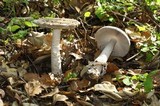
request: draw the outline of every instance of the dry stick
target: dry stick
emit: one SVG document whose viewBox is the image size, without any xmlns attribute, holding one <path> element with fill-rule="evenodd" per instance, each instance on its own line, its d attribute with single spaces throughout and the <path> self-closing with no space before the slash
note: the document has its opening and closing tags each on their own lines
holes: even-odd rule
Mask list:
<svg viewBox="0 0 160 106">
<path fill-rule="evenodd" d="M 82 26 L 85 32 L 85 45 L 86 47 L 86 42 L 87 30 L 84 25 L 82 20 L 79 16 L 78 19 L 79 19 Z"/>
<path fill-rule="evenodd" d="M 39 72 L 36 66 L 28 55 L 26 55 L 26 56 L 31 63 L 35 69 L 36 73 L 40 74 L 39 73 Z"/>
<path fill-rule="evenodd" d="M 156 22 L 156 19 L 152 16 L 150 16 L 152 15 L 147 12 L 145 11 L 145 12 L 150 15 L 147 16 L 149 16 L 149 17 L 154 24 L 156 24 L 160 29 L 160 25 Z M 132 4 L 136 6 L 137 7 L 138 7 L 142 9 L 142 7 L 132 2 L 128 1 L 127 2 Z M 146 10 L 146 8 L 144 9 Z M 150 10 L 149 9 L 149 11 L 150 11 Z"/>
<path fill-rule="evenodd" d="M 139 22 L 126 16 L 122 14 L 112 11 L 111 10 L 112 13 L 126 18 L 127 19 L 132 21 L 140 25 L 141 25 L 143 24 Z"/>
<path fill-rule="evenodd" d="M 135 54 L 127 59 L 125 60 L 128 61 L 129 61 L 133 59 L 139 55 L 141 53 L 139 52 Z"/>
</svg>

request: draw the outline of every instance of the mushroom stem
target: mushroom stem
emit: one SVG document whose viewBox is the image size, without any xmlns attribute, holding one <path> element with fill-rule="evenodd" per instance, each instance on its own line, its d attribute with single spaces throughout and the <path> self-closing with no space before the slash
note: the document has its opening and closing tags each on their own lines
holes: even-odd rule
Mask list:
<svg viewBox="0 0 160 106">
<path fill-rule="evenodd" d="M 51 53 L 51 65 L 52 73 L 55 74 L 62 74 L 61 64 L 60 49 L 60 41 L 61 29 L 54 29 L 53 34 L 52 40 Z"/>
<path fill-rule="evenodd" d="M 95 60 L 95 62 L 97 62 L 106 64 L 106 62 L 107 62 L 109 57 L 112 52 L 115 45 L 117 41 L 115 39 L 111 39 L 110 41 L 105 47 L 101 53 Z"/>
</svg>

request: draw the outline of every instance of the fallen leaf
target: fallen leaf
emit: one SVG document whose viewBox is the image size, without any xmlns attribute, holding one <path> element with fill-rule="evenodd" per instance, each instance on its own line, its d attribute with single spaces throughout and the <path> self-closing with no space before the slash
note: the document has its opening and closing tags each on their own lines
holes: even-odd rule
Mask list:
<svg viewBox="0 0 160 106">
<path fill-rule="evenodd" d="M 109 97 L 117 101 L 123 100 L 122 99 L 122 98 L 118 93 L 117 89 L 116 89 L 115 85 L 114 85 L 107 81 L 103 82 L 104 83 L 94 85 L 94 89 L 95 91 L 99 91 Z"/>
<path fill-rule="evenodd" d="M 36 95 L 41 93 L 43 91 L 42 86 L 42 85 L 39 81 L 35 80 L 31 81 L 29 81 L 29 82 L 25 84 L 25 89 L 28 95 L 31 96 L 36 96 Z"/>
<path fill-rule="evenodd" d="M 55 86 L 56 81 L 51 79 L 50 76 L 51 75 L 45 74 L 39 75 L 35 73 L 27 73 L 23 76 L 26 81 L 30 81 L 37 80 L 38 81 L 45 86 Z"/>
<path fill-rule="evenodd" d="M 39 106 L 39 105 L 31 103 L 22 103 L 23 106 Z"/>
<path fill-rule="evenodd" d="M 89 87 L 91 83 L 90 81 L 86 79 L 81 79 L 83 80 L 77 80 L 77 82 L 79 89 L 83 89 Z"/>
<path fill-rule="evenodd" d="M 30 33 L 31 37 L 28 37 L 28 39 L 33 46 L 37 46 L 37 47 L 41 48 L 42 44 L 43 46 L 43 41 L 45 34 L 43 32 L 39 33 L 40 32 L 33 32 L 33 31 Z"/>
<path fill-rule="evenodd" d="M 119 69 L 116 65 L 112 63 L 108 63 L 107 68 L 107 70 L 106 71 L 110 73 L 111 72 L 118 71 Z"/>
<path fill-rule="evenodd" d="M 53 97 L 53 102 L 54 104 L 59 101 L 63 102 L 67 100 L 69 98 L 67 96 L 59 94 L 55 94 Z"/>
<path fill-rule="evenodd" d="M 58 93 L 59 91 L 59 90 L 56 86 L 51 92 L 40 97 L 43 98 L 50 97 Z"/>
<path fill-rule="evenodd" d="M 75 58 L 75 60 L 79 60 L 82 59 L 82 56 L 75 53 L 71 53 L 69 54 Z"/>
<path fill-rule="evenodd" d="M 102 78 L 102 82 L 105 81 L 107 81 L 113 83 L 112 78 L 113 77 L 109 74 L 105 74 Z"/>
<path fill-rule="evenodd" d="M 34 73 L 27 73 L 26 74 L 25 73 L 23 77 L 26 81 L 30 82 L 28 81 L 39 80 L 40 80 L 40 76 L 38 74 Z"/>
<path fill-rule="evenodd" d="M 0 98 L 2 98 L 6 95 L 5 94 L 4 90 L 0 89 Z M 0 106 L 1 106 L 1 105 L 0 104 Z"/>
</svg>

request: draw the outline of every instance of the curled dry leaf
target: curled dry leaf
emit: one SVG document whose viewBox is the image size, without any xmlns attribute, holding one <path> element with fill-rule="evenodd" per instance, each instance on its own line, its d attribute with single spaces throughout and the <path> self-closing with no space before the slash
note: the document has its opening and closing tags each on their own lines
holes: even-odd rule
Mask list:
<svg viewBox="0 0 160 106">
<path fill-rule="evenodd" d="M 85 88 L 89 87 L 89 86 L 91 82 L 90 81 L 86 79 L 84 79 L 80 80 L 72 81 L 70 84 L 71 89 L 75 91 L 84 89 Z"/>
<path fill-rule="evenodd" d="M 36 95 L 41 93 L 43 91 L 42 86 L 42 85 L 39 81 L 35 80 L 31 81 L 29 81 L 29 82 L 25 84 L 25 89 L 28 95 L 31 96 L 36 96 Z"/>
<path fill-rule="evenodd" d="M 53 89 L 54 90 L 49 93 L 42 96 L 40 97 L 43 98 L 50 97 L 58 93 L 59 91 L 60 90 L 56 87 Z"/>
<path fill-rule="evenodd" d="M 4 90 L 0 89 L 0 98 L 2 98 L 6 95 L 5 94 Z"/>
<path fill-rule="evenodd" d="M 27 73 L 23 76 L 26 81 L 30 81 L 37 80 L 38 81 L 45 86 L 54 86 L 56 82 L 54 81 L 56 80 L 52 80 L 50 77 L 50 75 L 46 74 L 42 74 L 41 76 L 35 73 Z"/>
<path fill-rule="evenodd" d="M 152 103 L 148 104 L 144 101 L 144 104 L 141 106 L 159 106 L 160 104 L 160 100 L 157 100 L 159 99 L 155 96 L 157 95 L 155 95 L 151 96 L 150 100 L 151 98 L 151 102 Z"/>
<path fill-rule="evenodd" d="M 42 31 L 41 33 L 37 32 L 33 32 L 33 31 L 30 33 L 31 37 L 28 37 L 28 41 L 34 46 L 36 46 L 40 48 L 43 44 L 44 35 L 45 35 Z"/>
<path fill-rule="evenodd" d="M 77 99 L 77 102 L 83 106 L 94 106 L 94 105 L 86 101 Z"/>
<path fill-rule="evenodd" d="M 39 106 L 39 105 L 31 103 L 22 103 L 23 106 Z"/>
<path fill-rule="evenodd" d="M 126 94 L 126 95 L 131 97 L 136 95 L 136 93 L 137 95 L 139 91 L 132 90 L 132 88 L 125 88 L 127 87 L 123 88 L 123 93 Z"/>
<path fill-rule="evenodd" d="M 5 94 L 4 90 L 0 89 L 0 106 L 4 106 L 3 100 L 2 99 L 5 95 Z"/>
<path fill-rule="evenodd" d="M 24 93 L 22 91 L 15 89 L 12 88 L 12 86 L 7 86 L 6 90 L 6 94 L 7 94 L 14 100 L 19 101 L 17 102 L 22 103 L 22 100 L 20 95 L 24 95 Z"/>
<path fill-rule="evenodd" d="M 79 60 L 82 59 L 82 56 L 75 53 L 71 53 L 69 54 L 75 58 L 75 60 Z"/>
<path fill-rule="evenodd" d="M 1 75 L 8 77 L 17 77 L 15 78 L 20 77 L 21 77 L 27 72 L 24 68 L 20 67 L 12 68 L 7 65 L 7 63 L 3 62 L 2 61 L 2 65 L 0 67 L 1 71 Z"/>
<path fill-rule="evenodd" d="M 102 78 L 102 82 L 105 81 L 107 81 L 113 83 L 111 74 L 105 74 Z"/>
<path fill-rule="evenodd" d="M 53 97 L 53 102 L 54 104 L 59 101 L 65 102 L 68 98 L 67 96 L 59 94 L 55 94 Z"/>
<path fill-rule="evenodd" d="M 96 84 L 94 87 L 94 90 L 97 91 L 99 91 L 109 97 L 117 101 L 118 101 L 122 100 L 122 98 L 118 93 L 117 89 L 116 89 L 115 85 L 114 85 L 107 81 L 104 82 L 100 84 Z"/>
</svg>

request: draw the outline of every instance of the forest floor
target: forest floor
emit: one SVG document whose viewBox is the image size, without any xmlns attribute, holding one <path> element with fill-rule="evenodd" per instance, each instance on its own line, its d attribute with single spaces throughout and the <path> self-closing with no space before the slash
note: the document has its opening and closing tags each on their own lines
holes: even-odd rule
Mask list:
<svg viewBox="0 0 160 106">
<path fill-rule="evenodd" d="M 106 6 L 105 8 L 109 15 L 103 14 L 98 7 L 97 11 L 93 6 L 98 6 L 99 1 L 91 0 L 90 2 L 83 0 L 79 3 L 86 4 L 82 7 L 71 0 L 69 5 L 64 3 L 64 7 L 62 6 L 62 2 L 54 7 L 52 12 L 50 12 L 50 8 L 52 5 L 47 2 L 49 6 L 47 7 L 43 4 L 36 4 L 35 1 L 28 4 L 27 5 L 31 13 L 26 13 L 29 11 L 25 11 L 26 7 L 16 3 L 12 6 L 11 3 L 4 0 L 2 3 L 0 0 L 0 12 L 2 13 L 0 16 L 0 106 L 77 106 L 159 106 L 160 102 L 160 52 L 159 54 L 160 46 L 160 33 L 159 18 L 155 18 L 151 16 L 157 17 L 160 12 L 159 10 L 155 11 L 150 11 L 145 7 L 142 9 L 140 4 L 134 4 L 137 6 L 137 10 L 129 4 L 122 0 L 125 4 L 121 5 L 122 7 L 128 5 L 134 9 L 132 10 L 127 10 L 126 14 L 123 15 L 122 9 L 118 9 L 107 11 Z M 102 28 L 104 26 L 114 26 L 123 30 L 128 36 L 131 42 L 130 49 L 125 57 L 113 57 L 111 56 L 106 64 L 107 68 L 103 70 L 105 74 L 94 79 L 87 74 L 81 75 L 84 71 L 86 74 L 88 67 L 102 51 L 98 47 L 94 36 L 98 29 Z M 36 19 L 52 13 L 51 17 L 55 17 L 57 16 L 75 19 L 79 21 L 80 25 L 74 29 L 68 30 L 62 30 L 60 44 L 63 76 L 57 77 L 51 72 L 51 49 L 52 37 L 51 29 L 46 28 L 42 28 L 34 23 Z M 8 12 L 13 6 L 15 10 Z M 20 7 L 24 12 L 19 12 Z M 120 2 L 112 2 L 114 5 Z M 122 40 L 121 43 L 125 43 Z"/>
</svg>

